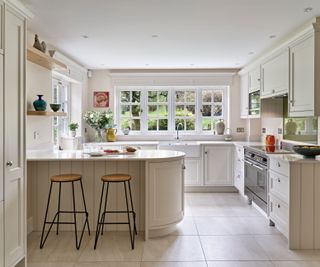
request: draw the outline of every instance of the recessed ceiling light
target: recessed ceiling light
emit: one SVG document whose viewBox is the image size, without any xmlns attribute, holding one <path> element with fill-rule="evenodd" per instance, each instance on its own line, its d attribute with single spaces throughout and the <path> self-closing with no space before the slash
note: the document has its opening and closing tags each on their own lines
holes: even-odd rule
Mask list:
<svg viewBox="0 0 320 267">
<path fill-rule="evenodd" d="M 304 8 L 304 12 L 307 13 L 311 12 L 313 9 L 312 7 L 306 7 L 308 8 Z"/>
<path fill-rule="evenodd" d="M 145 66 L 149 66 L 149 64 L 145 64 Z"/>
<path fill-rule="evenodd" d="M 235 63 L 236 66 L 240 65 L 240 63 Z"/>
<path fill-rule="evenodd" d="M 276 35 L 270 35 L 269 38 L 272 39 L 276 38 Z"/>
<path fill-rule="evenodd" d="M 253 55 L 254 53 L 255 52 L 251 51 L 247 54 L 249 55 Z"/>
<path fill-rule="evenodd" d="M 82 38 L 86 39 L 90 38 L 86 35 L 81 35 Z"/>
<path fill-rule="evenodd" d="M 192 64 L 191 62 L 190 66 L 194 66 L 193 62 Z"/>
<path fill-rule="evenodd" d="M 150 36 L 153 38 L 156 38 L 160 36 L 156 34 L 154 34 Z"/>
</svg>

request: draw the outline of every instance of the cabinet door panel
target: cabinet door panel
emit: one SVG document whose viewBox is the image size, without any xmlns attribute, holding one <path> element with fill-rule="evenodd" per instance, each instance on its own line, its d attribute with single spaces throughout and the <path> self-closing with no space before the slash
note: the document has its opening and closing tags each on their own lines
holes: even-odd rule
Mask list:
<svg viewBox="0 0 320 267">
<path fill-rule="evenodd" d="M 4 188 L 3 189 L 4 182 L 3 178 L 4 170 L 4 161 L 3 157 L 4 151 L 3 137 L 4 139 L 3 132 L 4 126 L 3 121 L 4 117 L 3 100 L 3 55 L 0 55 L 0 201 L 3 201 L 4 197 L 3 198 Z"/>
<path fill-rule="evenodd" d="M 178 222 L 183 218 L 183 196 L 184 192 L 183 187 L 183 174 L 182 172 L 183 160 L 175 160 L 177 161 L 166 162 L 150 163 L 148 173 L 149 171 L 149 224 L 150 228 L 156 228 Z"/>
<path fill-rule="evenodd" d="M 288 93 L 289 83 L 289 54 L 288 49 L 280 53 L 272 58 L 268 61 L 261 65 L 262 85 L 261 97 L 266 97 L 271 96 Z"/>
<path fill-rule="evenodd" d="M 3 267 L 4 265 L 4 226 L 3 222 L 4 218 L 3 213 L 3 201 L 0 201 L 0 267 Z"/>
<path fill-rule="evenodd" d="M 205 149 L 205 185 L 213 185 L 228 186 L 233 185 L 232 169 L 233 165 L 233 157 L 232 155 L 233 151 L 233 147 L 227 146 L 214 146 L 210 147 L 206 146 Z"/>
<path fill-rule="evenodd" d="M 24 257 L 24 244 L 25 240 L 24 235 L 25 218 L 24 207 L 24 121 L 25 111 L 24 106 L 24 89 L 25 51 L 24 46 L 25 42 L 24 25 L 24 20 L 8 8 L 5 17 L 5 77 L 4 96 L 5 114 L 4 118 L 5 130 L 5 162 L 9 164 L 5 168 L 5 194 L 4 201 L 5 207 L 4 211 L 5 219 L 5 260 L 6 266 L 12 266 Z"/>
<path fill-rule="evenodd" d="M 185 168 L 186 166 L 185 173 L 185 185 L 193 186 L 197 186 L 202 184 L 201 181 L 200 176 L 201 178 L 200 160 L 198 159 L 190 159 L 186 158 L 185 161 Z"/>
<path fill-rule="evenodd" d="M 249 107 L 248 84 L 248 74 L 244 75 L 242 75 L 240 79 L 240 114 L 241 118 L 247 118 L 248 116 Z"/>
<path fill-rule="evenodd" d="M 314 38 L 315 37 L 311 36 L 303 41 L 295 45 L 290 48 L 290 74 L 291 79 L 290 88 L 289 108 L 290 116 L 313 115 L 314 107 Z"/>
<path fill-rule="evenodd" d="M 260 66 L 249 72 L 249 92 L 257 91 L 260 90 Z"/>
</svg>

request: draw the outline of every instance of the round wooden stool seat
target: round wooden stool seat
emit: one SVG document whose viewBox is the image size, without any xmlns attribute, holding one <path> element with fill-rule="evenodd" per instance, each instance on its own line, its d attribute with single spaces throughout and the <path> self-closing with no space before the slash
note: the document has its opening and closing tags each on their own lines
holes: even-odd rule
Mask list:
<svg viewBox="0 0 320 267">
<path fill-rule="evenodd" d="M 127 174 L 112 174 L 108 175 L 105 175 L 101 177 L 101 180 L 104 182 L 124 182 L 129 181 L 131 180 L 131 176 Z"/>
<path fill-rule="evenodd" d="M 59 175 L 51 176 L 51 181 L 54 182 L 72 182 L 76 181 L 81 180 L 81 175 L 77 174 L 63 174 Z"/>
</svg>

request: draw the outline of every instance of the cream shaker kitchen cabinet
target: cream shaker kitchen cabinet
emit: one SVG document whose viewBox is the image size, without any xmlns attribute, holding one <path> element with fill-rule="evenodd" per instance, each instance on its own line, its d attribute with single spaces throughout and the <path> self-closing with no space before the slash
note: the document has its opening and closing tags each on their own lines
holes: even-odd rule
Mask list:
<svg viewBox="0 0 320 267">
<path fill-rule="evenodd" d="M 249 71 L 248 78 L 248 83 L 249 93 L 257 91 L 261 90 L 260 89 L 260 66 L 257 67 L 251 71 Z"/>
<path fill-rule="evenodd" d="M 185 186 L 200 186 L 202 185 L 201 172 L 201 160 L 196 158 L 185 158 L 185 167 L 186 165 L 185 173 L 184 178 L 185 176 Z"/>
<path fill-rule="evenodd" d="M 151 162 L 147 163 L 148 182 L 148 191 L 149 219 L 148 223 L 149 225 L 149 229 L 158 229 L 181 221 L 184 215 L 184 205 L 183 201 L 184 189 L 184 178 L 183 176 L 184 162 L 183 158 L 178 160 L 174 160 L 162 162 Z"/>
<path fill-rule="evenodd" d="M 248 118 L 249 112 L 249 103 L 248 80 L 248 73 L 246 73 L 240 76 L 240 117 L 246 119 L 244 118 Z"/>
<path fill-rule="evenodd" d="M 233 154 L 233 149 L 234 149 L 233 145 L 211 145 L 213 146 L 206 145 L 204 148 L 204 185 L 221 186 L 233 186 L 233 160 L 232 162 Z"/>
<path fill-rule="evenodd" d="M 267 98 L 287 94 L 289 89 L 289 52 L 287 48 L 280 51 L 273 55 L 268 59 L 261 65 L 261 98 Z"/>
<path fill-rule="evenodd" d="M 26 224 L 25 203 L 25 147 L 24 145 L 25 113 L 25 19 L 9 6 L 5 5 L 5 13 L 4 28 L 5 32 L 4 39 L 4 56 L 5 60 L 4 67 L 4 129 L 4 147 L 4 223 L 5 229 L 4 233 L 5 253 L 5 266 L 14 266 L 25 257 L 25 228 Z"/>
<path fill-rule="evenodd" d="M 290 79 L 289 102 L 289 116 L 293 117 L 302 116 L 314 116 L 315 100 L 315 37 L 313 33 L 306 37 L 295 42 L 290 46 Z"/>
<path fill-rule="evenodd" d="M 4 220 L 3 211 L 3 201 L 0 201 L 0 267 L 4 267 L 4 223 L 3 218 Z"/>
</svg>

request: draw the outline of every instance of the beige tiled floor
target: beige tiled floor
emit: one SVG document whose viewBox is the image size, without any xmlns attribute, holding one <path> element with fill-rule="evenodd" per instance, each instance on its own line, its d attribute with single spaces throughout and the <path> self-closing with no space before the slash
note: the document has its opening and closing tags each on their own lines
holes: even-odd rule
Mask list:
<svg viewBox="0 0 320 267">
<path fill-rule="evenodd" d="M 187 193 L 186 198 L 186 217 L 178 226 L 176 231 L 166 237 L 151 239 L 145 242 L 140 235 L 137 239 L 134 252 L 131 249 L 127 232 L 107 232 L 99 241 L 97 249 L 93 251 L 93 236 L 84 238 L 81 249 L 77 251 L 74 245 L 74 236 L 72 232 L 65 232 L 58 235 L 50 235 L 44 249 L 40 250 L 39 245 L 40 233 L 34 232 L 28 238 L 28 267 L 172 267 L 314 267 L 320 267 L 320 251 L 291 251 L 287 249 L 286 239 L 274 228 L 268 226 L 268 221 L 252 207 L 247 205 L 246 201 L 237 194 L 207 193 L 203 194 L 197 193 Z"/>
</svg>

